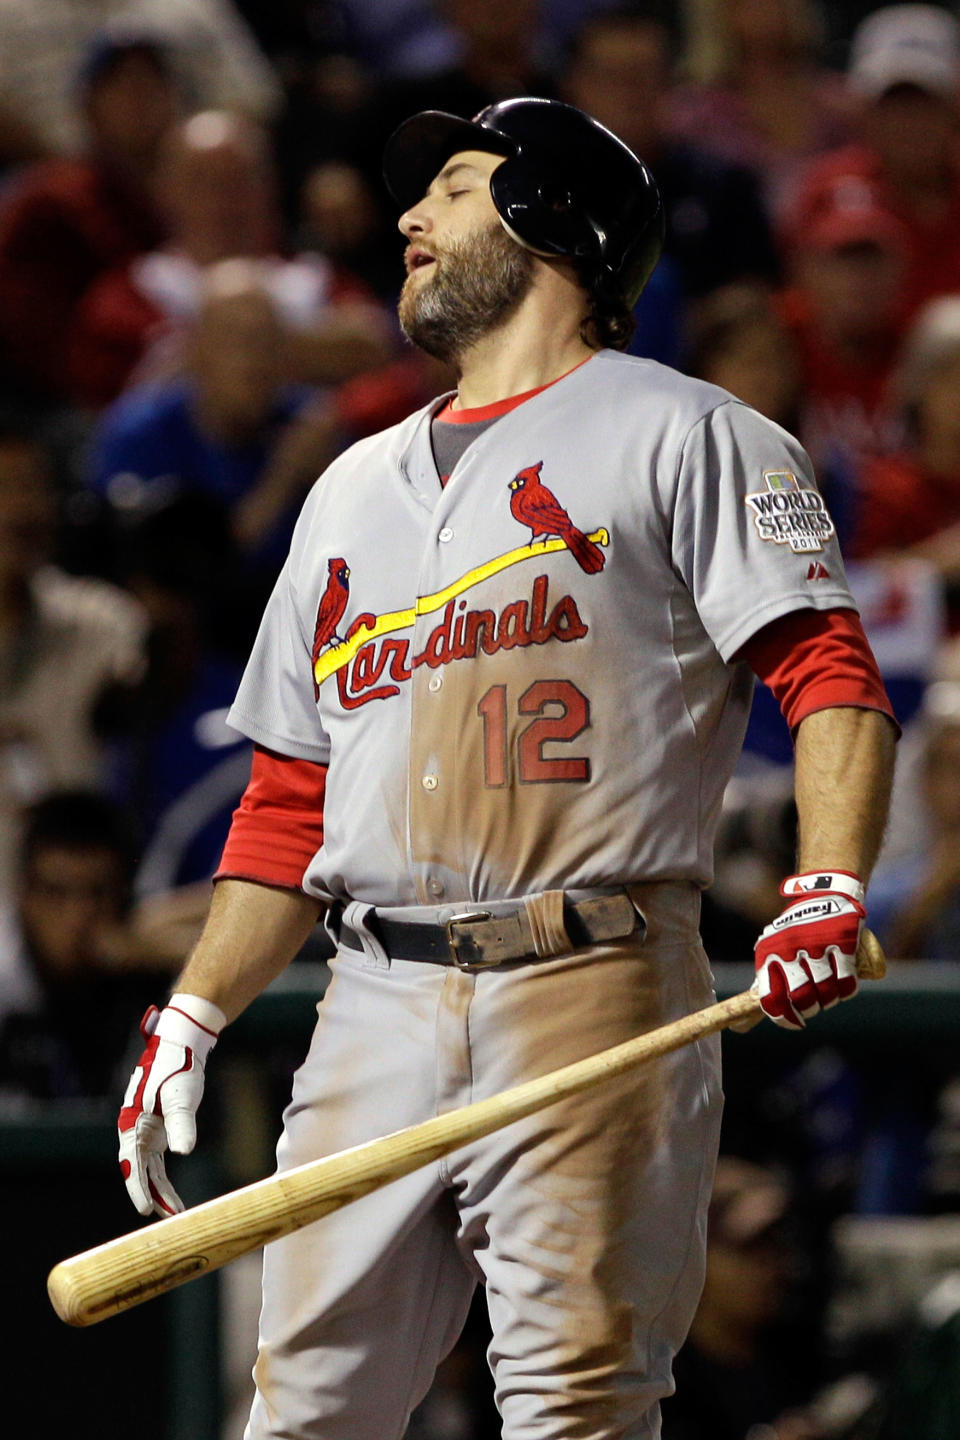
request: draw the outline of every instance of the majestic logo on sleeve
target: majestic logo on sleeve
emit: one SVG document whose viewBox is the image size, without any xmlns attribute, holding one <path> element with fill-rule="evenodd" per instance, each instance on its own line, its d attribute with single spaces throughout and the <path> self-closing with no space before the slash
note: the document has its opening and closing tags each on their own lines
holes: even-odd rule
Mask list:
<svg viewBox="0 0 960 1440">
<path fill-rule="evenodd" d="M 342 637 L 339 631 L 348 602 L 350 569 L 342 556 L 327 560 L 328 578 L 318 608 L 311 656 L 315 699 L 324 681 L 335 675 L 340 702 L 345 710 L 395 695 L 421 664 L 434 669 L 455 661 L 519 647 L 580 640 L 589 633 L 572 594 L 550 597 L 548 575 L 537 575 L 527 596 L 512 599 L 498 610 L 470 606 L 468 593 L 483 582 L 524 561 L 567 549 L 587 575 L 603 569 L 610 533 L 602 527 L 588 535 L 576 528 L 549 490 L 538 481 L 542 462 L 519 473 L 510 484 L 512 515 L 531 531 L 531 541 L 475 566 L 435 593 L 419 596 L 411 607 L 382 614 L 357 614 Z M 421 617 L 437 613 L 438 621 L 415 652 L 407 634 Z"/>
<path fill-rule="evenodd" d="M 765 471 L 763 477 L 767 489 L 744 496 L 745 502 L 753 511 L 754 522 L 761 540 L 789 546 L 793 553 L 821 552 L 824 544 L 835 532 L 834 524 L 819 493 L 815 489 L 801 487 L 795 475 L 788 471 Z"/>
<path fill-rule="evenodd" d="M 543 465 L 541 461 L 520 471 L 509 484 L 511 513 L 517 521 L 531 529 L 531 544 L 542 538 L 556 537 L 562 540 L 585 573 L 591 574 L 599 572 L 605 564 L 605 557 L 598 544 L 573 525 L 567 512 L 539 478 Z"/>
</svg>

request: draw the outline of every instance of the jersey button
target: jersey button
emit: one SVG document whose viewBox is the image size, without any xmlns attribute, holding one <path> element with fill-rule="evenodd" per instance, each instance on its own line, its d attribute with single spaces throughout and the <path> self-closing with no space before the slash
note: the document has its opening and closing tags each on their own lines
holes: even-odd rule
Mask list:
<svg viewBox="0 0 960 1440">
<path fill-rule="evenodd" d="M 442 688 L 443 682 L 442 676 L 438 675 L 433 675 L 428 682 L 428 690 L 432 692 L 437 692 Z"/>
<path fill-rule="evenodd" d="M 429 773 L 422 777 L 421 784 L 424 789 L 430 791 L 436 790 L 438 786 L 438 778 L 435 774 Z"/>
<path fill-rule="evenodd" d="M 454 537 L 454 531 L 450 526 L 445 526 L 439 530 L 438 537 L 441 542 L 448 542 Z"/>
<path fill-rule="evenodd" d="M 442 881 L 437 878 L 431 878 L 428 882 L 428 890 L 433 896 L 440 897 L 444 894 L 445 887 Z"/>
</svg>

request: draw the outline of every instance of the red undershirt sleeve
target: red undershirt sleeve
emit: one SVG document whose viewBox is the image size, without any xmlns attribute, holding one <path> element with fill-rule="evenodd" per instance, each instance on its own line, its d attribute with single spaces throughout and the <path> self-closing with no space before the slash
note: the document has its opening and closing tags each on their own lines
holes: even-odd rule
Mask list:
<svg viewBox="0 0 960 1440">
<path fill-rule="evenodd" d="M 323 842 L 323 812 L 327 767 L 312 761 L 281 755 L 255 745 L 249 782 L 233 818 L 215 879 L 246 879 L 290 889 L 301 889 L 304 872 Z"/>
<path fill-rule="evenodd" d="M 826 708 L 846 706 L 879 710 L 896 722 L 877 664 L 857 614 L 849 608 L 823 611 L 805 609 L 792 612 L 763 627 L 738 652 L 774 695 L 792 732 L 809 713 Z"/>
</svg>

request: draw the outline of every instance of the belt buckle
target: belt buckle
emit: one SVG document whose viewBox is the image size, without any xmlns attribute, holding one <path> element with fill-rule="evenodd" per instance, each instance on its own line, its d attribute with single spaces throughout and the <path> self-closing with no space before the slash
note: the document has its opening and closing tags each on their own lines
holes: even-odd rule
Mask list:
<svg viewBox="0 0 960 1440">
<path fill-rule="evenodd" d="M 445 923 L 445 928 L 453 962 L 458 969 L 465 971 L 471 971 L 494 967 L 500 963 L 499 959 L 485 960 L 481 958 L 470 960 L 462 958 L 459 948 L 461 944 L 456 932 L 456 926 L 485 921 L 493 918 L 491 911 L 479 910 L 465 911 L 450 917 Z"/>
</svg>

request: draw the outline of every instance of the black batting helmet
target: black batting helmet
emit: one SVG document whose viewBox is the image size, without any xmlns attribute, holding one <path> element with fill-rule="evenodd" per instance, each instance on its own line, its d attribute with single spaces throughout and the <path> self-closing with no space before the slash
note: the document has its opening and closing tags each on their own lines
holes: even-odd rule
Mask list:
<svg viewBox="0 0 960 1440">
<path fill-rule="evenodd" d="M 622 298 L 632 308 L 657 263 L 663 242 L 663 209 L 659 192 L 649 168 L 607 128 L 577 108 L 558 101 L 538 98 L 515 98 L 491 105 L 470 121 L 441 111 L 424 111 L 401 124 L 388 141 L 384 156 L 384 177 L 390 193 L 405 211 L 418 202 L 449 158 L 459 151 L 478 150 L 506 157 L 491 177 L 491 197 L 504 226 L 523 246 L 546 257 L 564 257 L 577 261 L 590 288 Z"/>
</svg>

